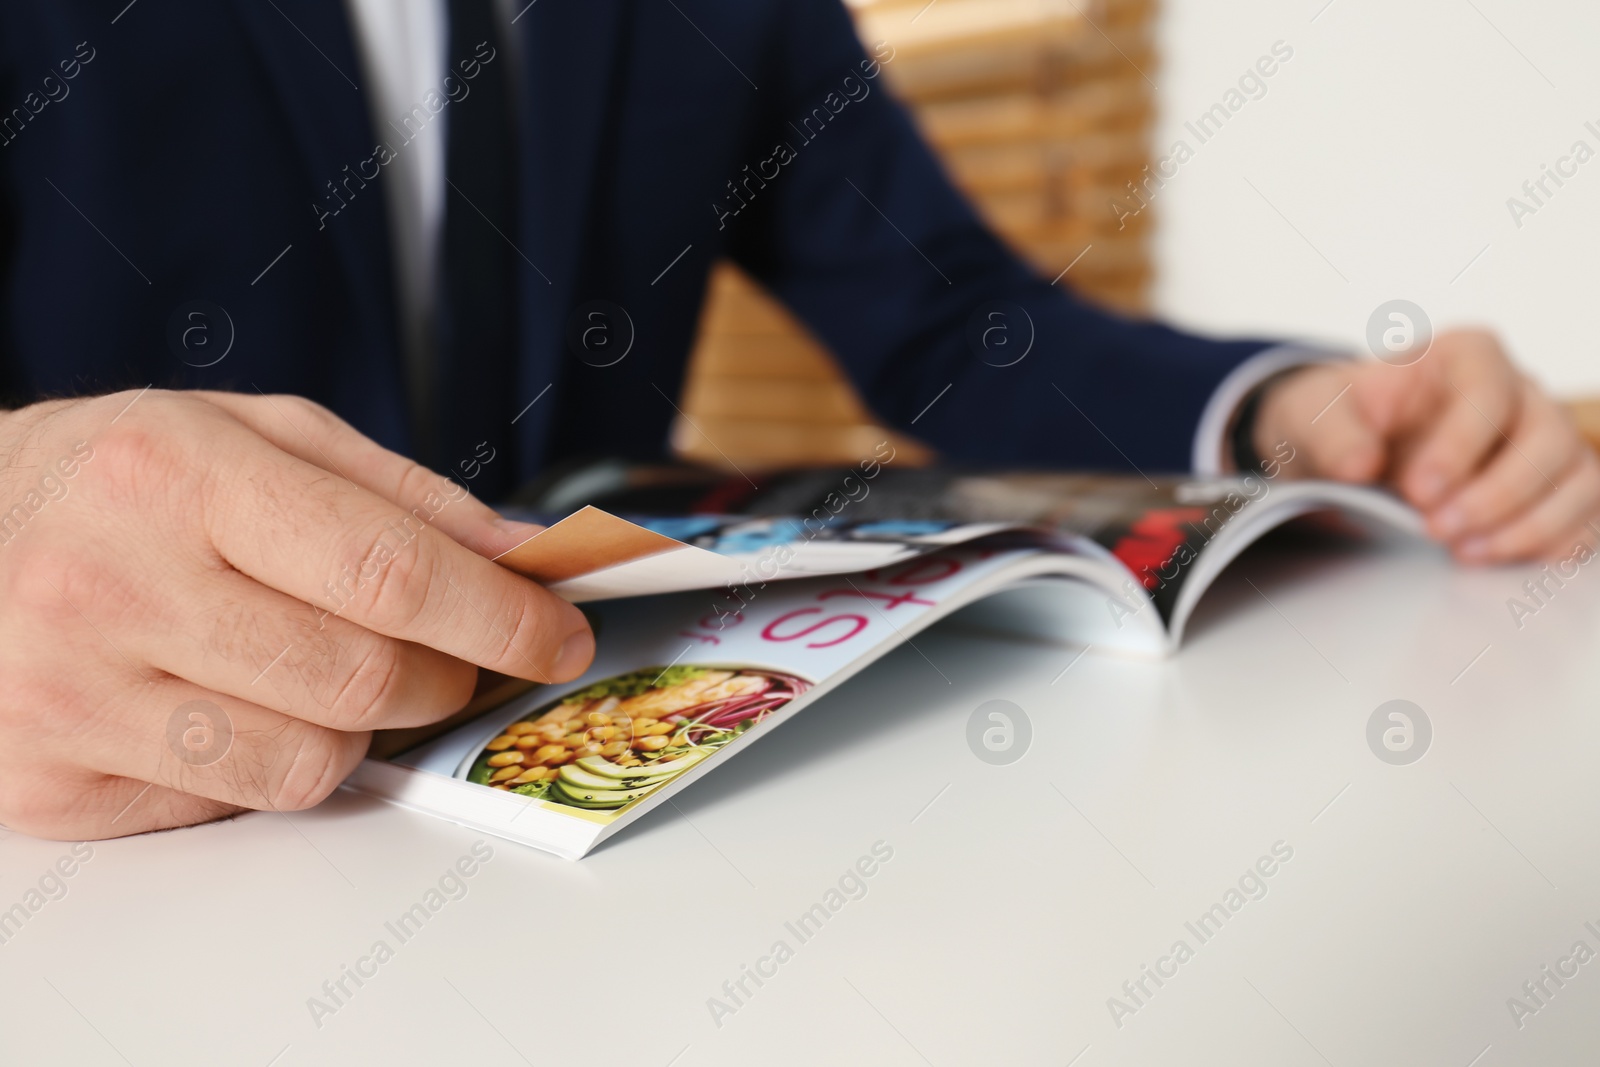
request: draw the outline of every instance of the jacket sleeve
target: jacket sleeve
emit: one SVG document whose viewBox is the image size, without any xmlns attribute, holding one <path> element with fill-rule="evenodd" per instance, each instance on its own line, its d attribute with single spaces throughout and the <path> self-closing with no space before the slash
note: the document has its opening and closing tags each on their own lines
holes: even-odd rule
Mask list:
<svg viewBox="0 0 1600 1067">
<path fill-rule="evenodd" d="M 1265 342 L 1217 342 L 1100 310 L 1037 275 L 1001 244 L 952 185 L 900 105 L 889 96 L 882 71 L 894 63 L 892 41 L 863 48 L 838 0 L 784 0 L 767 76 L 773 78 L 749 164 L 729 190 L 722 222 L 733 258 L 795 311 L 837 355 L 878 416 L 934 445 L 951 461 L 1109 470 L 1187 471 L 1195 432 L 1208 398 L 1230 370 L 1266 346 Z"/>
<path fill-rule="evenodd" d="M 16 200 L 12 185 L 14 178 L 13 159 L 0 159 L 0 411 L 19 407 L 29 402 L 20 392 L 14 347 L 11 295 L 18 266 L 16 262 Z M 0 15 L 0 100 L 17 101 L 16 66 L 12 53 L 13 43 L 17 38 L 10 11 Z M 9 133 L 0 130 L 0 141 L 9 140 Z M 0 146 L 0 153 L 13 146 L 8 143 Z M 10 111 L 0 110 L 0 120 Z"/>
</svg>

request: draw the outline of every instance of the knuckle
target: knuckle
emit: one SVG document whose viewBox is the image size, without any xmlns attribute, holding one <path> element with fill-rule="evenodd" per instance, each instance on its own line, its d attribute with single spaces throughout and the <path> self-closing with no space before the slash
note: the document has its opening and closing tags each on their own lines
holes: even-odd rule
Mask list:
<svg viewBox="0 0 1600 1067">
<path fill-rule="evenodd" d="M 86 469 L 85 483 L 111 507 L 128 514 L 143 515 L 158 507 L 175 506 L 176 502 L 189 500 L 208 472 L 207 465 L 186 457 L 186 437 L 177 426 L 181 421 L 173 411 L 157 415 L 148 410 L 102 430 L 93 441 L 93 462 Z"/>
<path fill-rule="evenodd" d="M 76 554 L 47 545 L 33 544 L 11 565 L 4 569 L 6 616 L 26 618 L 29 622 L 53 623 L 72 613 L 71 603 L 76 592 L 84 600 L 83 592 L 100 584 L 88 561 L 74 558 Z"/>
<path fill-rule="evenodd" d="M 397 697 L 402 671 L 402 650 L 399 642 L 375 636 L 371 639 L 362 639 L 360 651 L 339 655 L 340 673 L 326 706 L 332 727 L 341 730 L 366 730 L 378 725 Z"/>
<path fill-rule="evenodd" d="M 313 610 L 294 609 L 284 613 L 264 612 L 248 601 L 238 601 L 204 614 L 198 622 L 208 636 L 200 640 L 209 656 L 250 680 L 253 701 L 289 712 L 306 703 L 330 709 L 344 680 L 342 671 L 344 645 L 328 624 L 328 617 Z"/>
<path fill-rule="evenodd" d="M 486 639 L 492 642 L 495 662 L 510 665 L 527 665 L 530 659 L 538 665 L 540 658 L 535 651 L 540 628 L 538 615 L 527 597 L 517 597 L 512 599 L 509 609 L 511 614 L 509 625 L 491 629 Z"/>
<path fill-rule="evenodd" d="M 386 524 L 375 535 L 360 543 L 363 550 L 353 568 L 358 590 L 375 625 L 390 630 L 409 630 L 426 611 L 439 592 L 438 557 L 419 530 L 413 532 L 408 524 L 402 524 L 411 535 L 409 543 L 395 536 L 393 524 Z"/>
<path fill-rule="evenodd" d="M 318 403 L 302 396 L 290 394 L 276 394 L 268 398 L 272 405 L 298 422 L 308 424 L 317 431 L 325 432 L 335 430 L 346 425 L 333 411 Z"/>
<path fill-rule="evenodd" d="M 554 666 L 555 650 L 552 644 L 552 611 L 537 596 L 516 592 L 511 599 L 502 617 L 509 616 L 507 622 L 492 629 L 487 638 L 494 643 L 495 662 L 505 669 L 520 675 L 532 668 L 542 680 Z"/>
<path fill-rule="evenodd" d="M 139 484 L 165 475 L 172 463 L 173 451 L 170 434 L 149 419 L 131 418 L 108 427 L 97 436 L 95 444 L 97 466 L 108 473 L 108 480 L 120 484 Z"/>
<path fill-rule="evenodd" d="M 340 784 L 356 761 L 352 756 L 357 752 L 347 740 L 361 735 L 343 735 L 308 725 L 298 730 L 286 764 L 268 789 L 267 800 L 272 807 L 281 811 L 297 811 L 312 807 L 328 797 Z"/>
<path fill-rule="evenodd" d="M 395 488 L 395 499 L 399 501 L 416 501 L 420 503 L 435 495 L 443 483 L 443 479 L 433 471 L 422 465 L 405 459 L 398 483 Z M 416 516 L 416 509 L 411 513 Z"/>
<path fill-rule="evenodd" d="M 302 395 L 287 393 L 274 393 L 265 397 L 274 405 L 298 413 L 313 417 L 325 416 L 332 417 L 332 412 L 322 405 Z"/>
<path fill-rule="evenodd" d="M 3 592 L 3 618 L 35 637 L 48 633 L 58 639 L 88 628 L 91 618 L 103 625 L 128 613 L 138 599 L 130 582 L 88 554 L 79 552 L 63 544 L 47 544 L 37 540 L 15 562 L 0 573 L 0 588 Z M 98 649 L 91 658 L 101 658 Z"/>
</svg>

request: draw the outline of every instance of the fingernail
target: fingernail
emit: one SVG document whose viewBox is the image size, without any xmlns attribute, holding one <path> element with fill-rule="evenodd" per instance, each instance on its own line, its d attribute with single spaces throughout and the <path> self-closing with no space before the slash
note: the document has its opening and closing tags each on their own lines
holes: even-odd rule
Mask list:
<svg viewBox="0 0 1600 1067">
<path fill-rule="evenodd" d="M 492 521 L 492 524 L 497 530 L 523 541 L 546 528 L 540 525 L 506 518 L 502 516 L 496 516 Z"/>
<path fill-rule="evenodd" d="M 1489 544 L 1486 538 L 1474 537 L 1461 542 L 1456 547 L 1455 551 L 1459 558 L 1471 562 L 1476 562 L 1486 558 L 1489 553 Z"/>
<path fill-rule="evenodd" d="M 1462 508 L 1456 505 L 1449 505 L 1439 510 L 1432 516 L 1431 521 L 1435 534 L 1439 537 L 1447 540 L 1452 539 L 1466 528 L 1468 520 L 1466 514 Z"/>
<path fill-rule="evenodd" d="M 595 649 L 595 644 L 592 632 L 588 628 L 571 634 L 563 643 L 557 656 L 553 672 L 558 680 L 569 680 L 583 673 L 592 661 Z"/>
</svg>

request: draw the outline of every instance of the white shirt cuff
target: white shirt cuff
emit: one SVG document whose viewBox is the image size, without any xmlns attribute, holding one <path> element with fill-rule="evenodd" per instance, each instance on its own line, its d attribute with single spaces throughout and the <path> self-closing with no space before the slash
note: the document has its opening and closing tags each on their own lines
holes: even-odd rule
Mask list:
<svg viewBox="0 0 1600 1067">
<path fill-rule="evenodd" d="M 1231 421 L 1239 406 L 1251 391 L 1276 374 L 1296 367 L 1325 362 L 1341 361 L 1350 358 L 1347 353 L 1300 344 L 1284 344 L 1265 349 L 1236 366 L 1216 387 L 1204 408 L 1195 433 L 1192 448 L 1192 470 L 1198 476 L 1215 476 L 1223 473 Z"/>
</svg>

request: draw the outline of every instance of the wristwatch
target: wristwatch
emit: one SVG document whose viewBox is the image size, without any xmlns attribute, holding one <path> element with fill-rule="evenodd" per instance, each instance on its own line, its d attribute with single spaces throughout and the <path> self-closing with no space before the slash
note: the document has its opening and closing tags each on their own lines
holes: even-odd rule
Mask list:
<svg viewBox="0 0 1600 1067">
<path fill-rule="evenodd" d="M 1229 436 L 1230 449 L 1236 471 L 1240 473 L 1254 473 L 1262 470 L 1262 460 L 1254 445 L 1253 436 L 1260 405 L 1267 389 L 1280 375 L 1275 375 L 1249 392 L 1237 408 Z"/>
</svg>

